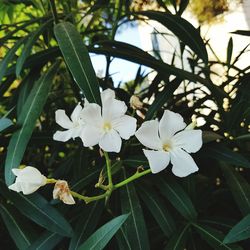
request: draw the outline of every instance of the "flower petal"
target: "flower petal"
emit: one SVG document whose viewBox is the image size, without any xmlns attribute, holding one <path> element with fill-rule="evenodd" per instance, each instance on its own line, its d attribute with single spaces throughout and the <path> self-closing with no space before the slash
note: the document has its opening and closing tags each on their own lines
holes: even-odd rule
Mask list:
<svg viewBox="0 0 250 250">
<path fill-rule="evenodd" d="M 99 143 L 103 135 L 103 132 L 98 127 L 91 125 L 85 125 L 82 130 L 82 132 L 80 136 L 85 147 L 90 147 L 94 146 Z"/>
<path fill-rule="evenodd" d="M 68 129 L 70 130 L 62 131 L 56 131 L 56 132 L 53 136 L 53 140 L 65 142 L 72 138 L 72 129 Z"/>
<path fill-rule="evenodd" d="M 90 125 L 95 126 L 99 126 L 101 127 L 103 123 L 103 120 L 101 114 L 101 107 L 97 104 L 93 103 L 89 103 L 86 107 L 84 107 L 81 113 L 81 117 L 83 122 Z"/>
<path fill-rule="evenodd" d="M 12 185 L 8 186 L 9 189 L 17 192 L 21 192 L 22 190 L 20 183 L 13 183 Z"/>
<path fill-rule="evenodd" d="M 107 89 L 101 92 L 101 99 L 103 107 L 104 105 L 108 106 L 109 104 L 110 99 L 115 99 L 115 93 L 114 91 L 110 89 Z"/>
<path fill-rule="evenodd" d="M 145 146 L 151 149 L 160 150 L 162 149 L 162 143 L 159 137 L 158 131 L 159 127 L 159 122 L 156 120 L 150 120 L 152 121 L 147 121 L 142 124 L 140 128 L 136 131 L 135 135 L 140 142 Z"/>
<path fill-rule="evenodd" d="M 73 111 L 71 115 L 71 118 L 72 122 L 78 122 L 78 120 L 79 120 L 82 109 L 82 106 L 80 104 L 79 102 Z"/>
<path fill-rule="evenodd" d="M 170 159 L 170 155 L 168 152 L 162 151 L 146 150 L 144 149 L 143 151 L 149 162 L 149 165 L 151 170 L 154 174 L 159 172 L 163 170 L 168 166 Z"/>
<path fill-rule="evenodd" d="M 55 117 L 56 123 L 60 125 L 62 127 L 66 129 L 72 128 L 73 124 L 72 121 L 70 121 L 69 117 L 65 114 L 65 110 L 62 110 L 60 109 L 55 112 Z"/>
<path fill-rule="evenodd" d="M 176 176 L 181 177 L 185 177 L 194 172 L 198 171 L 198 168 L 192 157 L 187 153 L 183 150 L 179 148 L 176 149 L 170 152 L 170 157 L 172 165 L 173 163 L 172 171 Z"/>
<path fill-rule="evenodd" d="M 185 128 L 186 126 L 186 124 L 183 119 L 181 115 L 177 113 L 167 110 L 165 110 L 163 115 L 160 121 L 159 125 L 159 129 L 160 137 L 163 142 L 167 141 L 177 132 Z"/>
<path fill-rule="evenodd" d="M 136 124 L 137 120 L 133 117 L 126 115 L 123 116 L 112 121 L 112 126 L 115 130 L 119 132 L 119 133 L 122 138 L 127 140 L 128 139 L 133 135 L 135 134 L 136 128 Z"/>
<path fill-rule="evenodd" d="M 202 131 L 200 130 L 184 130 L 174 135 L 174 137 L 172 139 L 174 148 L 175 147 L 178 147 L 183 149 L 189 153 L 194 153 L 198 151 L 201 148 L 202 144 Z"/>
<path fill-rule="evenodd" d="M 116 152 L 116 153 L 120 152 L 122 142 L 121 138 L 118 133 L 114 130 L 113 129 L 108 132 L 104 134 L 99 143 L 99 145 L 104 151 L 109 152 Z"/>
</svg>

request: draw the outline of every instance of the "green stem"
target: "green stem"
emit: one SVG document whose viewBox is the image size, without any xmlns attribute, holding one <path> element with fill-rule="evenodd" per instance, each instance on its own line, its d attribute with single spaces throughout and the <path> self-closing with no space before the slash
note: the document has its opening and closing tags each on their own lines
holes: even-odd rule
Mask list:
<svg viewBox="0 0 250 250">
<path fill-rule="evenodd" d="M 53 0 L 49 0 L 49 2 L 52 13 L 55 23 L 56 24 L 59 22 L 57 13 L 56 8 L 55 1 Z"/>
<path fill-rule="evenodd" d="M 109 195 L 110 195 L 108 191 L 103 194 L 96 196 L 89 197 L 87 196 L 80 195 L 79 193 L 72 191 L 70 191 L 71 195 L 74 197 L 85 201 L 86 204 L 90 202 L 102 199 L 108 196 Z"/>
<path fill-rule="evenodd" d="M 108 182 L 109 189 L 112 190 L 113 186 L 112 178 L 111 167 L 111 162 L 110 160 L 107 152 L 104 152 L 104 155 L 105 157 L 107 170 Z"/>
<path fill-rule="evenodd" d="M 147 170 L 140 172 L 137 171 L 136 173 L 123 181 L 114 185 L 114 189 L 117 189 L 135 180 L 136 179 L 137 179 L 147 174 L 151 173 L 151 171 L 152 170 L 148 169 Z"/>
</svg>

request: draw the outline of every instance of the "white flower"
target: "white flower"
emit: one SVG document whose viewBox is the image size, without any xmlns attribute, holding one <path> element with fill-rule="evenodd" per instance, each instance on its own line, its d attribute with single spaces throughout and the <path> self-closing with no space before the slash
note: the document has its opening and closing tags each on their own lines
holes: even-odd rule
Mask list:
<svg viewBox="0 0 250 250">
<path fill-rule="evenodd" d="M 14 184 L 10 185 L 8 188 L 14 191 L 19 192 L 23 192 L 24 196 L 32 193 L 39 189 L 42 186 L 46 185 L 47 179 L 45 176 L 40 173 L 40 171 L 33 167 L 29 166 L 26 167 L 22 169 L 12 169 L 12 172 L 17 176 Z"/>
<path fill-rule="evenodd" d="M 136 119 L 125 114 L 127 110 L 127 107 L 123 101 L 116 100 L 114 90 L 107 89 L 101 93 L 102 107 L 97 104 L 93 103 L 86 103 L 86 104 L 82 112 L 81 116 L 85 124 L 81 136 L 83 142 L 85 147 L 90 147 L 99 144 L 100 148 L 107 152 L 119 152 L 121 148 L 121 144 L 122 142 L 121 138 L 125 139 L 129 139 L 135 133 L 136 127 Z"/>
<path fill-rule="evenodd" d="M 57 180 L 54 187 L 53 194 L 53 199 L 58 199 L 62 200 L 65 204 L 71 205 L 75 204 L 75 201 L 73 197 L 70 192 L 67 181 L 63 180 Z"/>
<path fill-rule="evenodd" d="M 65 129 L 68 129 L 65 131 L 58 131 L 53 135 L 53 139 L 57 141 L 60 141 L 65 142 L 72 138 L 75 139 L 75 138 L 80 136 L 82 129 L 83 124 L 80 116 L 82 109 L 81 105 L 78 102 L 78 104 L 73 111 L 71 115 L 71 121 L 69 118 L 65 113 L 65 110 L 60 109 L 55 112 L 55 119 L 57 124 L 58 124 Z"/>
<path fill-rule="evenodd" d="M 163 115 L 160 121 L 154 120 L 144 122 L 140 128 L 136 131 L 135 135 L 142 144 L 153 150 L 148 150 L 144 149 L 143 151 L 149 162 L 152 173 L 157 173 L 161 171 L 167 167 L 170 161 L 173 164 L 172 171 L 175 175 L 180 177 L 184 177 L 198 170 L 198 168 L 192 157 L 188 154 L 196 152 L 201 148 L 202 144 L 202 134 L 201 130 L 187 129 L 183 130 L 186 126 L 181 115 L 170 111 L 166 110 Z"/>
</svg>

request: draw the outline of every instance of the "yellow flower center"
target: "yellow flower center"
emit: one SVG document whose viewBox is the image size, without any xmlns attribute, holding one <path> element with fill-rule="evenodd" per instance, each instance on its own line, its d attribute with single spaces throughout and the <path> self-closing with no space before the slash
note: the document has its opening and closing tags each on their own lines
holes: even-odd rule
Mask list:
<svg viewBox="0 0 250 250">
<path fill-rule="evenodd" d="M 170 144 L 166 144 L 168 143 L 164 144 L 163 145 L 163 150 L 167 152 L 169 152 L 171 148 Z"/>
<path fill-rule="evenodd" d="M 103 128 L 105 132 L 109 132 L 107 131 L 111 130 L 112 127 L 110 123 L 108 122 L 106 122 L 103 124 Z"/>
</svg>

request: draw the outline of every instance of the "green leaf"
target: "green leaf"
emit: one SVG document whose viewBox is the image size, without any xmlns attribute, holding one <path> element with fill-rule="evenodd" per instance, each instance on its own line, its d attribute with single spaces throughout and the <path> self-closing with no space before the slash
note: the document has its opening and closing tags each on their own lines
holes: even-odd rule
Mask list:
<svg viewBox="0 0 250 250">
<path fill-rule="evenodd" d="M 145 186 L 142 187 L 144 188 L 140 188 L 140 193 L 139 193 L 147 207 L 151 213 L 166 236 L 169 237 L 172 235 L 176 228 L 175 222 L 174 221 L 166 207 L 166 206 L 162 201 L 157 194 L 152 188 L 150 189 Z"/>
<path fill-rule="evenodd" d="M 78 220 L 74 234 L 72 238 L 70 243 L 69 250 L 79 249 L 78 248 L 82 243 L 83 241 L 87 239 L 94 230 L 97 225 L 102 212 L 103 212 L 103 202 L 98 202 L 98 201 L 92 204 L 82 211 L 82 215 Z"/>
<path fill-rule="evenodd" d="M 203 147 L 203 148 L 200 153 L 201 153 L 205 156 L 203 157 L 209 157 L 220 161 L 229 163 L 234 165 L 243 167 L 248 168 L 250 168 L 250 163 L 247 158 L 244 157 L 240 154 L 236 152 L 235 152 L 228 148 L 222 145 L 216 144 L 211 144 L 211 146 Z"/>
<path fill-rule="evenodd" d="M 67 22 L 63 22 L 58 24 L 54 27 L 54 32 L 59 45 L 60 49 L 61 50 L 66 63 L 70 70 L 75 80 L 79 87 L 83 92 L 88 101 L 97 103 L 101 106 L 101 101 L 100 97 L 99 86 L 92 64 L 87 49 L 83 43 L 82 39 L 80 35 L 72 24 Z"/>
<path fill-rule="evenodd" d="M 159 188 L 161 192 L 180 213 L 182 216 L 188 220 L 192 221 L 196 220 L 197 216 L 197 213 L 190 199 L 182 187 L 171 178 L 164 179 L 162 178 L 158 178 L 156 183 Z"/>
<path fill-rule="evenodd" d="M 179 16 L 161 12 L 155 11 L 145 11 L 143 12 L 139 12 L 140 15 L 142 15 L 146 16 L 152 20 L 158 21 L 159 22 L 175 34 L 183 43 L 187 45 L 206 63 L 208 62 L 208 57 L 205 45 L 197 29 L 196 29 L 187 21 Z"/>
<path fill-rule="evenodd" d="M 0 132 L 11 126 L 13 124 L 11 120 L 7 118 L 0 118 Z"/>
<path fill-rule="evenodd" d="M 122 215 L 115 218 L 110 221 L 101 227 L 93 234 L 80 246 L 78 250 L 99 250 L 103 249 L 119 229 L 122 225 L 127 219 L 129 215 L 127 213 L 126 215 Z"/>
<path fill-rule="evenodd" d="M 132 214 L 130 216 L 122 228 L 123 228 L 125 234 L 130 244 L 132 249 L 145 250 L 149 249 L 149 243 L 148 238 L 147 231 L 143 215 L 143 213 L 138 196 L 137 196 L 135 188 L 133 184 L 134 183 L 130 183 L 121 188 L 121 194 L 120 196 L 122 208 L 122 212 L 124 213 L 128 213 Z M 125 170 L 123 168 L 123 179 L 127 178 Z"/>
<path fill-rule="evenodd" d="M 8 186 L 14 182 L 14 176 L 12 172 L 12 168 L 17 168 L 20 164 L 27 145 L 34 129 L 36 121 L 40 115 L 40 114 L 47 99 L 52 82 L 54 76 L 56 72 L 58 67 L 58 63 L 56 63 L 36 82 L 26 102 L 18 119 L 17 124 L 21 126 L 20 130 L 16 131 L 12 136 L 8 148 L 7 155 L 5 163 L 5 181 Z"/>
<path fill-rule="evenodd" d="M 223 239 L 224 237 L 222 233 L 221 232 L 210 227 L 198 224 L 193 224 L 193 225 L 196 230 L 200 235 L 213 249 L 217 250 L 232 250 L 237 248 L 233 247 L 227 245 L 223 243 Z"/>
<path fill-rule="evenodd" d="M 24 221 L 20 220 L 20 219 L 15 213 L 13 209 L 10 205 L 5 204 L 7 205 L 0 204 L 0 213 L 8 230 L 10 235 L 19 249 L 27 249 L 27 248 L 31 243 L 32 239 L 31 238 L 31 232 L 33 231 L 27 230 L 27 225 L 24 224 Z"/>
<path fill-rule="evenodd" d="M 233 47 L 233 43 L 232 36 L 229 40 L 227 48 L 227 59 L 226 63 L 227 61 L 227 66 L 230 67 L 232 58 Z"/>
<path fill-rule="evenodd" d="M 63 238 L 64 237 L 58 234 L 53 232 L 48 231 L 44 233 L 36 240 L 35 240 L 27 250 L 51 250 L 55 249 L 55 247 Z"/>
<path fill-rule="evenodd" d="M 10 49 L 9 50 L 1 62 L 0 73 L 0 85 L 2 81 L 2 80 L 5 75 L 9 64 L 13 62 L 15 55 L 15 53 L 20 46 L 26 41 L 26 37 L 24 38 L 22 38 L 16 42 L 14 46 Z"/>
<path fill-rule="evenodd" d="M 49 25 L 52 23 L 52 19 L 50 19 L 38 28 L 37 30 L 32 33 L 28 35 L 28 39 L 24 46 L 24 47 L 21 54 L 17 60 L 16 67 L 16 75 L 17 77 L 21 75 L 20 74 L 23 68 L 23 65 L 28 56 L 30 55 L 32 47 L 39 37 L 44 31 L 47 27 Z"/>
<path fill-rule="evenodd" d="M 145 156 L 139 155 L 133 155 L 126 158 L 126 159 L 122 161 L 126 167 L 127 166 L 134 167 L 134 168 L 138 167 L 142 165 L 145 166 L 143 165 L 148 165 L 148 162 Z"/>
<path fill-rule="evenodd" d="M 7 199 L 13 202 L 17 209 L 24 215 L 39 225 L 45 228 L 50 231 L 55 232 L 61 235 L 66 236 L 71 236 L 72 230 L 71 226 L 61 214 L 46 201 L 43 197 L 36 193 L 28 196 L 25 196 L 19 193 L 13 191 L 9 191 L 4 183 L 0 182 L 0 193 Z"/>
<path fill-rule="evenodd" d="M 244 216 L 248 215 L 250 212 L 250 187 L 246 180 L 236 171 L 231 167 L 224 164 L 220 164 L 222 169 L 228 185 L 231 191 L 235 201 L 237 204 L 241 212 Z"/>
<path fill-rule="evenodd" d="M 249 239 L 250 237 L 250 214 L 249 214 L 246 216 L 231 229 L 224 239 L 223 242 L 227 244 L 228 243 L 232 243 L 237 242 L 243 240 Z"/>
<path fill-rule="evenodd" d="M 187 240 L 188 233 L 188 229 L 190 225 L 191 224 L 188 224 L 181 228 L 174 233 L 174 234 L 170 239 L 167 245 L 164 249 L 165 250 L 181 250 L 185 249 L 185 245 Z"/>
</svg>

